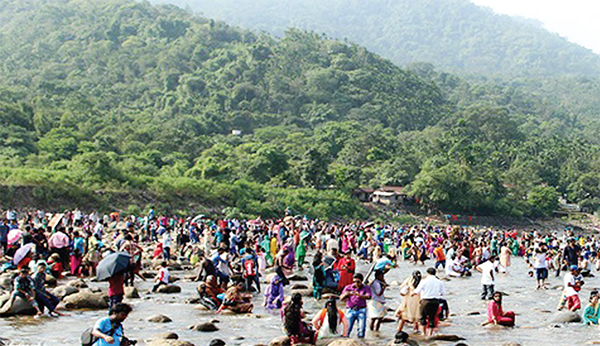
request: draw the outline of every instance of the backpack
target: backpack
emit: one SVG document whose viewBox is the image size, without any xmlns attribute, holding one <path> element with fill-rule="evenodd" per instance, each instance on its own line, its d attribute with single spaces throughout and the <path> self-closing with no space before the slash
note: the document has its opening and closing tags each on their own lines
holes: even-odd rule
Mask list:
<svg viewBox="0 0 600 346">
<path fill-rule="evenodd" d="M 99 338 L 92 335 L 93 327 L 89 328 L 88 328 L 82 333 L 81 338 L 81 340 L 82 346 L 92 346 L 95 342 L 99 340 Z M 111 328 L 106 334 L 110 336 L 113 336 L 119 326 L 119 324 L 113 325 L 115 324 L 111 323 Z"/>
</svg>

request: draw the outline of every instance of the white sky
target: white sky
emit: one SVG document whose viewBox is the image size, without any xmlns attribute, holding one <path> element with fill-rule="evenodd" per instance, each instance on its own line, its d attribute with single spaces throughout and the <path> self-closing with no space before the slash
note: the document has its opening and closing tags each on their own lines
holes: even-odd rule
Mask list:
<svg viewBox="0 0 600 346">
<path fill-rule="evenodd" d="M 600 55 L 600 0 L 470 0 L 475 4 L 489 7 L 498 13 L 520 16 L 528 18 L 536 19 L 544 23 L 547 30 L 557 33 L 573 42 L 593 50 Z"/>
</svg>

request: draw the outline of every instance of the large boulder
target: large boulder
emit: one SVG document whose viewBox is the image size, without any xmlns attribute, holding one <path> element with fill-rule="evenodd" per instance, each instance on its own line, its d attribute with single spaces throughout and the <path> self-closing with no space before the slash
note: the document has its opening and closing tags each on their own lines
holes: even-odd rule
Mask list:
<svg viewBox="0 0 600 346">
<path fill-rule="evenodd" d="M 140 298 L 139 292 L 138 292 L 137 288 L 133 287 L 125 287 L 124 290 L 124 297 L 130 299 L 135 299 Z"/>
<path fill-rule="evenodd" d="M 36 314 L 37 310 L 31 303 L 24 299 L 20 297 L 16 297 L 11 307 L 10 302 L 7 300 L 0 309 L 0 317 L 4 317 L 26 315 L 31 316 Z"/>
<path fill-rule="evenodd" d="M 56 296 L 61 300 L 70 295 L 75 294 L 79 292 L 79 289 L 73 286 L 67 285 L 63 285 L 57 287 L 53 289 L 52 293 Z"/>
<path fill-rule="evenodd" d="M 276 337 L 274 340 L 273 338 L 269 344 L 269 346 L 291 346 L 291 342 L 289 337 L 285 336 L 279 336 L 281 337 Z"/>
<path fill-rule="evenodd" d="M 175 293 L 180 293 L 182 288 L 176 285 L 162 285 L 158 288 L 157 292 L 160 293 L 166 293 L 170 294 Z"/>
<path fill-rule="evenodd" d="M 207 323 L 202 323 L 192 326 L 191 329 L 195 331 L 206 332 L 211 332 L 218 331 L 219 329 L 214 323 L 210 322 L 205 322 Z"/>
<path fill-rule="evenodd" d="M 81 289 L 84 288 L 88 288 L 88 284 L 82 279 L 76 279 L 68 282 L 67 285 Z"/>
<path fill-rule="evenodd" d="M 88 290 L 83 290 L 77 293 L 72 294 L 64 298 L 63 300 L 65 308 L 70 309 L 104 309 L 108 308 L 108 303 L 106 298 L 104 294 L 100 293 L 94 293 Z"/>
<path fill-rule="evenodd" d="M 293 290 L 308 289 L 309 287 L 306 285 L 299 283 L 294 283 L 291 287 L 292 291 Z"/>
<path fill-rule="evenodd" d="M 149 317 L 147 319 L 148 322 L 159 323 L 165 323 L 172 322 L 172 319 L 167 316 L 161 314 L 157 314 Z"/>
<path fill-rule="evenodd" d="M 551 323 L 578 323 L 582 321 L 581 316 L 578 314 L 574 312 L 567 311 L 565 312 L 559 312 L 553 315 L 551 319 L 550 320 Z"/>
</svg>

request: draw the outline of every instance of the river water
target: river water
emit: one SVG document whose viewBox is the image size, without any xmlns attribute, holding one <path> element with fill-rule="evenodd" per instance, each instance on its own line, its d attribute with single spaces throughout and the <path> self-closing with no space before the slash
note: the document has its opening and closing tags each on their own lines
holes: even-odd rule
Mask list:
<svg viewBox="0 0 600 346">
<path fill-rule="evenodd" d="M 553 288 L 562 284 L 562 276 L 556 279 L 551 272 L 548 291 L 535 291 L 536 281 L 527 275 L 528 270 L 522 258 L 513 258 L 508 274 L 498 274 L 496 289 L 508 294 L 504 299 L 505 311 L 513 310 L 517 315 L 517 327 L 500 329 L 480 326 L 486 318 L 486 304 L 479 299 L 480 288 L 480 274 L 476 273 L 471 278 L 453 279 L 446 284 L 451 315 L 450 325 L 440 329 L 440 333 L 458 335 L 466 339 L 464 343 L 468 345 L 502 345 L 509 342 L 515 342 L 524 345 L 583 345 L 590 341 L 600 340 L 598 327 L 580 324 L 552 325 L 548 322 L 555 310 L 561 291 Z M 230 345 L 247 345 L 268 344 L 270 340 L 282 334 L 279 314 L 266 311 L 262 306 L 262 295 L 254 298 L 255 309 L 252 315 L 219 315 L 194 309 L 194 305 L 185 302 L 189 299 L 197 296 L 195 290 L 196 283 L 182 281 L 175 283 L 182 287 L 182 293 L 173 295 L 147 293 L 153 283 L 137 281 L 137 285 L 142 298 L 129 300 L 134 309 L 125 323 L 125 333 L 131 338 L 140 340 L 140 345 L 144 344 L 143 340 L 159 333 L 174 332 L 179 335 L 179 339 L 192 342 L 197 346 L 207 346 L 212 339 L 220 338 Z M 0 319 L 0 337 L 7 338 L 17 345 L 80 345 L 79 339 L 81 332 L 93 324 L 97 319 L 106 315 L 106 311 L 74 311 L 69 317 L 36 319 L 29 317 Z M 396 309 L 400 300 L 398 284 L 415 269 L 424 271 L 426 267 L 401 262 L 399 268 L 392 269 L 385 278 L 393 286 L 385 293 L 388 300 L 387 306 Z M 366 339 L 375 345 L 384 345 L 393 338 L 396 323 L 385 323 L 378 336 L 368 334 Z M 205 333 L 188 330 L 189 325 L 219 319 L 217 332 Z M 591 288 L 600 287 L 599 278 L 587 278 L 586 283 L 579 295 L 584 307 Z M 169 316 L 174 322 L 161 324 L 146 322 L 146 317 L 159 313 Z M 305 298 L 304 309 L 313 315 L 322 305 L 311 298 Z M 430 345 L 454 345 L 457 343 L 436 341 Z M 358 271 L 366 272 L 368 264 L 360 262 Z M 172 270 L 172 275 L 183 278 L 185 272 Z M 91 284 L 106 290 L 106 283 Z M 411 332 L 412 326 L 406 326 L 404 331 Z M 481 315 L 469 315 L 478 311 Z"/>
</svg>

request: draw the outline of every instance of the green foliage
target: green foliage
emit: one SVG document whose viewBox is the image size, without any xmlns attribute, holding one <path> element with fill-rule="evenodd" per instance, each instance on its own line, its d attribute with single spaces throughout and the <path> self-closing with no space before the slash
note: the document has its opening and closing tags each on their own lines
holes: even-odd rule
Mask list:
<svg viewBox="0 0 600 346">
<path fill-rule="evenodd" d="M 321 1 L 317 0 L 213 0 L 174 0 L 181 5 L 188 5 L 198 12 L 248 28 L 280 35 L 289 27 L 298 27 L 358 43 L 400 64 L 419 62 L 428 62 L 447 70 L 486 75 L 537 76 L 545 77 L 571 74 L 600 76 L 600 57 L 588 49 L 569 42 L 565 38 L 545 30 L 540 22 L 495 14 L 488 8 L 480 7 L 467 0 L 364 0 L 360 1 L 340 0 Z M 352 65 L 343 58 L 335 61 L 340 66 Z"/>
<path fill-rule="evenodd" d="M 302 214 L 323 219 L 370 217 L 349 192 L 357 186 L 404 185 L 428 207 L 482 214 L 547 215 L 556 207 L 555 194 L 566 195 L 569 201 L 597 209 L 600 197 L 600 149 L 596 129 L 600 129 L 594 90 L 600 90 L 596 80 L 565 78 L 563 83 L 548 81 L 536 86 L 533 80 L 465 80 L 421 63 L 404 70 L 358 46 L 297 30 L 289 30 L 279 39 L 240 30 L 171 6 L 157 6 L 129 0 L 91 1 L 34 0 L 30 1 L 0 0 L 0 160 L 0 183 L 11 188 L 11 204 L 17 200 L 14 187 L 28 189 L 39 202 L 56 198 L 68 206 L 81 199 L 101 209 L 119 206 L 134 214 L 152 202 L 157 209 L 179 213 L 189 209 L 248 217 L 278 217 L 288 208 Z M 560 90 L 559 99 L 535 90 Z M 575 100 L 571 109 L 564 100 Z"/>
</svg>

